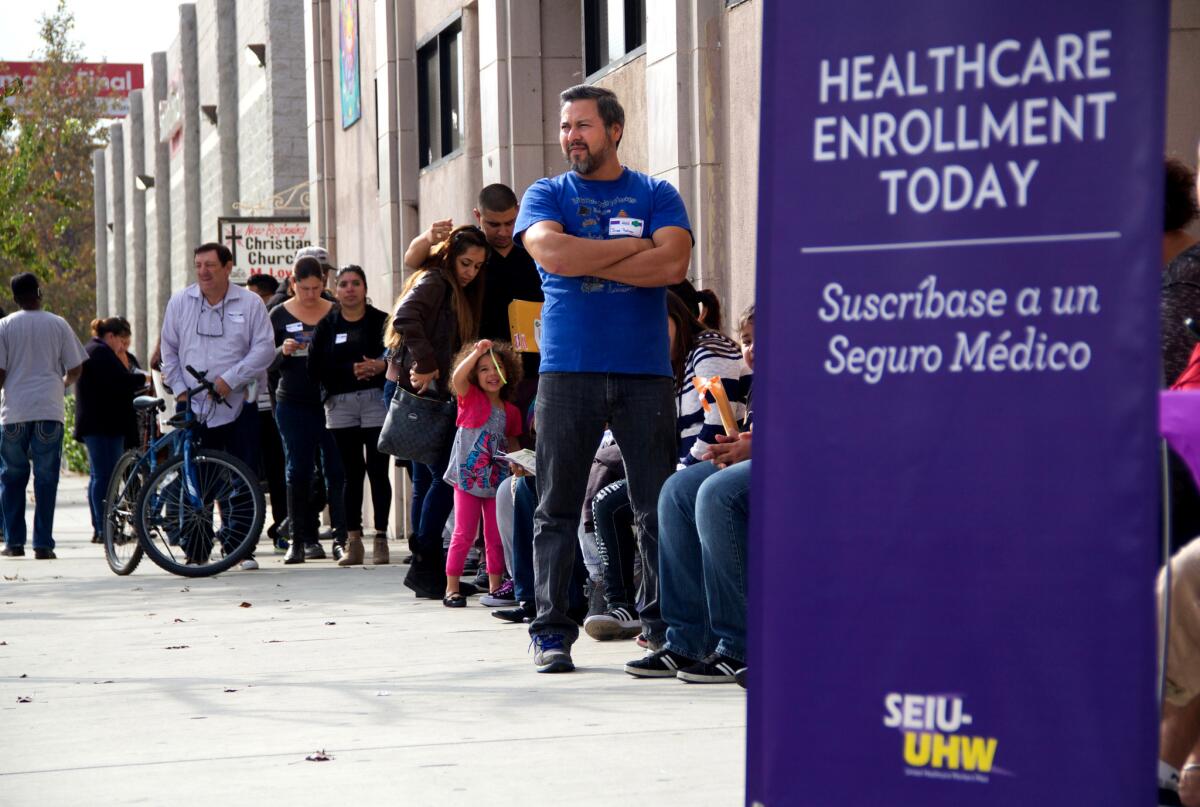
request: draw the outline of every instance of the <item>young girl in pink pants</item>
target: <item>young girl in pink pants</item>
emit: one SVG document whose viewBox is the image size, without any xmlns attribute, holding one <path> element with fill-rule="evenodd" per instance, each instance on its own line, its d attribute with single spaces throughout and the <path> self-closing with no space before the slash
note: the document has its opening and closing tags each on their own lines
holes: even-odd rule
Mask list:
<svg viewBox="0 0 1200 807">
<path fill-rule="evenodd" d="M 510 391 L 514 391 L 520 379 L 522 364 L 510 345 L 484 339 L 461 351 L 457 358 L 451 384 L 458 401 L 457 431 L 444 481 L 454 488 L 454 529 L 446 563 L 446 592 L 442 603 L 448 607 L 464 607 L 465 601 L 458 588 L 468 551 L 476 536 L 481 515 L 483 519 L 486 559 L 490 590 L 494 593 L 501 586 L 505 564 L 502 545 L 496 519 L 495 497 L 499 486 L 510 474 L 507 462 L 497 456 L 508 451 L 508 438 L 522 434 L 520 410 L 506 400 Z"/>
</svg>

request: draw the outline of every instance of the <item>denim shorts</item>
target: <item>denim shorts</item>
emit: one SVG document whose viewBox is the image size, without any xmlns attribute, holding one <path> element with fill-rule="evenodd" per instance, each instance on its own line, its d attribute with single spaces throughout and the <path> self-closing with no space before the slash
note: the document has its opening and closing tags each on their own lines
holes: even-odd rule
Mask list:
<svg viewBox="0 0 1200 807">
<path fill-rule="evenodd" d="M 380 390 L 375 388 L 330 396 L 325 402 L 326 427 L 330 429 L 363 428 L 378 428 L 382 426 L 388 409 L 383 402 Z"/>
</svg>

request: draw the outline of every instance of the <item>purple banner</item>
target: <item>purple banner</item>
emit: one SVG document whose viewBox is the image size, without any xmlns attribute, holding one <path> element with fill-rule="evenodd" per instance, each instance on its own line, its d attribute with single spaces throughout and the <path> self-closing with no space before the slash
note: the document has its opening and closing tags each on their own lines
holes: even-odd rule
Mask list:
<svg viewBox="0 0 1200 807">
<path fill-rule="evenodd" d="M 747 803 L 777 805 L 1138 805 L 1154 799 L 1156 747 L 1154 581 L 1158 542 L 1157 388 L 1159 383 L 1157 300 L 1162 212 L 1162 157 L 1167 25 L 1166 2 L 843 0 L 804 6 L 764 3 L 756 419 L 751 568 L 751 650 Z"/>
</svg>

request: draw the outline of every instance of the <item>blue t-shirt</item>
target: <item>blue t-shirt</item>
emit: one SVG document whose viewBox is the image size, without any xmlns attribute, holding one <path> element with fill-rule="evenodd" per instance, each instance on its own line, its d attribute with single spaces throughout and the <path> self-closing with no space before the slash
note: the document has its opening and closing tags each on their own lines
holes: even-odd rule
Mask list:
<svg viewBox="0 0 1200 807">
<path fill-rule="evenodd" d="M 594 277 L 564 277 L 548 273 L 538 264 L 545 300 L 542 313 L 541 372 L 649 374 L 673 376 L 669 355 L 665 289 L 636 287 Z M 558 221 L 566 235 L 597 239 L 631 236 L 640 229 L 640 238 L 650 238 L 660 227 L 675 226 L 691 231 L 687 213 L 678 191 L 668 183 L 625 167 L 619 179 L 608 181 L 587 181 L 573 171 L 536 181 L 524 194 L 513 234 L 519 242 L 526 230 L 539 221 Z"/>
</svg>

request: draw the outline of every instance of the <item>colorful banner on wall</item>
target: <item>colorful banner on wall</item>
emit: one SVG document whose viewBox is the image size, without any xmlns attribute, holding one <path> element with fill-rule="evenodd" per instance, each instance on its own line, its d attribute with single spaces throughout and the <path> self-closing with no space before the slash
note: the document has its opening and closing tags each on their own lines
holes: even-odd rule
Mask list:
<svg viewBox="0 0 1200 807">
<path fill-rule="evenodd" d="M 314 244 L 314 230 L 308 217 L 223 217 L 218 219 L 219 240 L 233 252 L 234 269 L 230 279 L 243 286 L 251 275 L 266 274 L 282 280 L 290 274 L 295 255 L 302 248 Z"/>
<path fill-rule="evenodd" d="M 1157 328 L 1167 16 L 1164 0 L 1130 3 L 922 0 L 909 3 L 847 0 L 806 5 L 803 15 L 783 3 L 765 3 L 759 230 L 756 405 L 747 804 L 761 805 L 973 807 L 1052 804 L 1136 805 L 1153 799 L 1156 749 L 1154 599 L 1159 504 L 1156 432 Z"/>
<path fill-rule="evenodd" d="M 340 0 L 340 36 L 340 92 L 343 129 L 347 129 L 361 118 L 361 91 L 359 45 L 358 0 Z"/>
</svg>

